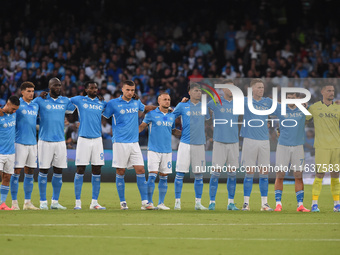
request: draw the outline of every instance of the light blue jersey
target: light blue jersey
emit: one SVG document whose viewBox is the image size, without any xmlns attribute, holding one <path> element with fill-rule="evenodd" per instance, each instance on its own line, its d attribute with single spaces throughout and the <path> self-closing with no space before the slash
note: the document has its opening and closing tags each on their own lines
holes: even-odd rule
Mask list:
<svg viewBox="0 0 340 255">
<path fill-rule="evenodd" d="M 71 113 L 75 110 L 75 106 L 71 103 L 70 99 L 66 97 L 60 96 L 56 99 L 51 98 L 49 93 L 45 99 L 38 97 L 33 100 L 33 103 L 37 103 L 39 106 L 40 128 L 39 133 L 39 140 L 50 142 L 56 142 L 65 141 L 64 126 L 65 113 Z"/>
<path fill-rule="evenodd" d="M 194 104 L 190 101 L 183 103 L 179 103 L 176 107 L 173 113 L 174 113 L 176 118 L 181 116 L 182 122 L 182 131 L 181 142 L 188 144 L 197 145 L 201 145 L 206 143 L 205 132 L 205 120 L 210 118 L 209 112 L 207 112 L 207 115 L 201 115 L 201 102 Z"/>
<path fill-rule="evenodd" d="M 305 114 L 301 112 L 301 110 L 296 107 L 295 109 L 292 109 L 287 106 L 286 109 L 286 115 L 281 115 L 281 104 L 277 104 L 279 105 L 272 115 L 277 116 L 280 121 L 280 135 L 278 141 L 279 145 L 290 146 L 294 146 L 303 145 L 305 142 L 305 122 L 306 118 Z M 295 127 L 291 127 L 297 124 Z"/>
<path fill-rule="evenodd" d="M 79 136 L 86 138 L 96 138 L 101 137 L 102 133 L 101 122 L 101 116 L 106 106 L 106 102 L 100 101 L 98 98 L 92 99 L 87 96 L 75 96 L 70 99 L 73 104 L 77 107 L 80 125 L 79 130 Z"/>
<path fill-rule="evenodd" d="M 36 129 L 39 106 L 38 104 L 32 102 L 28 103 L 21 98 L 20 99 L 20 106 L 18 110 L 16 112 L 16 135 L 15 142 L 20 144 L 27 145 L 37 145 Z"/>
<path fill-rule="evenodd" d="M 104 111 L 103 115 L 105 118 L 109 118 L 113 116 L 112 122 L 113 132 L 112 142 L 123 143 L 133 143 L 138 142 L 139 138 L 139 134 L 138 111 L 144 111 L 145 105 L 140 102 L 139 98 L 138 100 L 132 99 L 129 101 L 122 100 L 122 96 L 118 97 L 120 98 L 113 99 L 108 102 Z"/>
<path fill-rule="evenodd" d="M 0 154 L 15 154 L 15 145 L 14 147 L 15 139 L 16 119 L 16 113 L 10 114 L 8 114 L 4 113 L 4 115 L 0 117 Z"/>
<path fill-rule="evenodd" d="M 154 110 L 147 113 L 143 121 L 144 123 L 149 124 L 148 133 L 149 133 L 148 144 L 148 150 L 160 153 L 172 153 L 171 141 L 172 135 L 172 130 L 175 129 L 175 117 L 174 113 L 166 113 L 161 112 L 159 108 Z"/>
<path fill-rule="evenodd" d="M 218 142 L 225 143 L 235 143 L 239 142 L 238 128 L 238 124 L 230 124 L 233 123 L 237 123 L 239 115 L 233 115 L 233 101 L 229 101 L 222 97 L 221 96 L 222 106 L 218 102 L 216 105 L 212 99 L 208 104 L 208 108 L 212 110 L 213 114 L 213 118 L 216 120 L 218 119 L 222 121 L 216 121 L 214 128 L 213 136 L 213 140 Z M 225 125 L 225 119 L 227 122 Z M 217 124 L 222 123 L 224 124 Z"/>
<path fill-rule="evenodd" d="M 251 113 L 248 107 L 248 100 L 249 99 L 245 98 L 245 103 L 244 108 L 245 112 L 244 114 L 243 121 L 245 121 L 245 125 L 242 125 L 241 130 L 241 136 L 245 138 L 248 138 L 256 140 L 269 140 L 269 133 L 267 123 L 268 115 L 258 115 Z M 272 104 L 272 99 L 263 97 L 258 101 L 257 101 L 253 99 L 252 102 L 255 109 L 260 110 L 267 110 L 271 108 Z"/>
</svg>

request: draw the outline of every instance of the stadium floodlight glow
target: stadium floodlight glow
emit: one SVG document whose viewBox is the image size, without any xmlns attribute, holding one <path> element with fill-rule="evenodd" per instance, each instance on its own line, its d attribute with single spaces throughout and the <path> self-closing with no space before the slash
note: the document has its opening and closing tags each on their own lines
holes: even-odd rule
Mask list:
<svg viewBox="0 0 340 255">
<path fill-rule="evenodd" d="M 300 109 L 303 114 L 308 115 L 312 114 L 302 105 L 308 102 L 311 98 L 311 93 L 307 89 L 301 88 L 292 88 L 281 88 L 281 114 L 286 115 L 286 104 L 292 104 L 296 105 L 298 109 Z M 241 89 L 236 86 L 232 84 L 215 84 L 214 88 L 227 88 L 232 92 L 233 96 L 233 115 L 244 115 L 244 99 L 245 97 Z M 278 102 L 277 97 L 277 88 L 273 87 L 272 91 L 273 99 L 273 103 L 270 109 L 256 109 L 253 105 L 252 88 L 248 88 L 248 107 L 251 113 L 258 115 L 270 115 L 276 110 Z M 207 95 L 202 93 L 201 107 L 201 111 L 202 115 L 207 115 Z M 301 93 L 307 95 L 303 98 L 286 99 L 286 95 L 287 93 Z"/>
</svg>

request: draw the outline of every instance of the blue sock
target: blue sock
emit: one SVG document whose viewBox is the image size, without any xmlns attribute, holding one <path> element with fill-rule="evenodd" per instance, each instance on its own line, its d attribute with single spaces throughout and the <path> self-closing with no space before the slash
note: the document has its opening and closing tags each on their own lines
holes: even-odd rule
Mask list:
<svg viewBox="0 0 340 255">
<path fill-rule="evenodd" d="M 31 195 L 33 190 L 33 182 L 34 184 L 33 174 L 25 174 L 24 177 L 23 188 L 24 186 L 25 199 L 29 200 L 31 199 Z"/>
<path fill-rule="evenodd" d="M 99 195 L 100 191 L 101 175 L 93 175 L 92 173 L 92 180 L 91 178 L 92 186 L 92 199 L 97 200 L 98 200 Z"/>
<path fill-rule="evenodd" d="M 252 174 L 247 174 L 246 172 L 243 185 L 244 191 L 244 196 L 246 196 L 250 197 L 250 196 L 252 189 L 253 183 L 253 179 L 254 175 Z"/>
<path fill-rule="evenodd" d="M 152 199 L 155 187 L 155 180 L 157 176 L 157 174 L 155 173 L 150 173 L 148 177 L 147 186 L 148 197 L 148 201 L 149 203 L 153 203 L 153 199 Z"/>
<path fill-rule="evenodd" d="M 74 184 L 75 198 L 76 200 L 80 200 L 81 198 L 81 194 L 83 182 L 83 178 L 84 174 L 80 174 L 76 173 L 74 179 Z"/>
<path fill-rule="evenodd" d="M 62 185 L 62 174 L 58 174 L 54 173 L 52 177 L 52 185 L 53 191 L 52 196 L 52 200 L 59 200 L 60 193 Z"/>
<path fill-rule="evenodd" d="M 118 194 L 120 201 L 121 202 L 126 201 L 125 198 L 125 181 L 124 179 L 125 175 L 120 175 L 116 174 L 116 185 Z"/>
<path fill-rule="evenodd" d="M 20 174 L 12 174 L 10 181 L 10 188 L 12 199 L 13 200 L 17 200 L 17 197 L 19 185 L 19 178 Z"/>
<path fill-rule="evenodd" d="M 145 176 L 145 174 L 137 174 L 137 185 L 141 196 L 141 200 L 143 201 L 148 200 L 148 188 Z"/>
<path fill-rule="evenodd" d="M 0 186 L 1 200 L 1 204 L 6 202 L 7 196 L 10 188 L 11 187 L 2 185 Z"/>
<path fill-rule="evenodd" d="M 227 188 L 228 192 L 228 199 L 234 199 L 235 195 L 236 187 L 236 172 L 228 172 Z"/>
<path fill-rule="evenodd" d="M 213 172 L 211 175 L 209 186 L 209 189 L 210 201 L 215 201 L 215 199 L 218 187 L 218 182 L 220 175 L 221 174 L 217 172 Z"/>
<path fill-rule="evenodd" d="M 195 198 L 201 199 L 203 191 L 203 174 L 195 174 L 194 188 L 195 192 Z"/>
<path fill-rule="evenodd" d="M 267 197 L 268 195 L 268 174 L 260 174 L 259 177 L 259 185 L 261 196 L 262 197 Z"/>
<path fill-rule="evenodd" d="M 164 204 L 165 196 L 167 192 L 168 185 L 167 182 L 168 176 L 160 176 L 159 179 L 158 190 L 159 188 L 159 203 L 157 204 Z"/>
<path fill-rule="evenodd" d="M 175 182 L 175 197 L 176 199 L 180 199 L 181 197 L 182 190 L 183 184 L 183 180 L 185 173 L 179 172 L 176 173 Z"/>
<path fill-rule="evenodd" d="M 282 190 L 275 190 L 275 198 L 276 202 L 281 202 L 282 196 Z"/>
<path fill-rule="evenodd" d="M 46 174 L 39 172 L 38 178 L 38 182 L 40 197 L 40 201 L 47 201 L 46 196 L 47 180 L 47 174 Z"/>
<path fill-rule="evenodd" d="M 300 201 L 302 204 L 304 197 L 304 190 L 299 190 L 301 191 L 296 192 L 296 196 L 298 204 Z"/>
</svg>

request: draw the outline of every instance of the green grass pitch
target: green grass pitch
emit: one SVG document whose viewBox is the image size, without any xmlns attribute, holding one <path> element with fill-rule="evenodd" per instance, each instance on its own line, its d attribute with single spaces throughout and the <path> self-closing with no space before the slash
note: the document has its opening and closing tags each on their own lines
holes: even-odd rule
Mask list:
<svg viewBox="0 0 340 255">
<path fill-rule="evenodd" d="M 340 213 L 333 213 L 333 204 L 329 186 L 324 186 L 320 198 L 320 213 L 296 213 L 296 201 L 294 189 L 294 185 L 285 185 L 283 195 L 283 212 L 260 212 L 260 196 L 258 185 L 254 185 L 250 203 L 251 212 L 231 212 L 226 210 L 227 202 L 226 184 L 220 183 L 216 200 L 216 211 L 194 211 L 194 188 L 192 183 L 184 183 L 182 197 L 182 211 L 174 211 L 174 186 L 170 182 L 165 204 L 171 207 L 171 211 L 140 211 L 140 198 L 136 183 L 126 183 L 126 198 L 130 209 L 126 211 L 120 211 L 115 183 L 102 183 L 101 192 L 99 199 L 100 204 L 108 208 L 104 211 L 93 211 L 88 209 L 91 197 L 91 183 L 84 183 L 82 197 L 82 211 L 74 211 L 74 192 L 73 183 L 64 183 L 62 189 L 60 203 L 69 209 L 65 211 L 0 211 L 0 240 L 1 254 L 157 254 L 309 254 L 339 254 L 340 246 Z M 242 207 L 243 197 L 243 186 L 238 183 L 236 191 L 235 201 L 238 207 Z M 311 204 L 311 186 L 305 186 L 305 206 L 309 208 Z M 202 204 L 208 206 L 209 201 L 209 186 L 205 183 Z M 269 205 L 275 207 L 274 192 L 274 186 L 269 185 Z M 35 183 L 32 199 L 35 205 L 39 205 L 38 187 Z M 20 182 L 18 201 L 21 207 L 23 203 L 23 186 Z M 48 183 L 47 197 L 51 197 L 51 183 Z M 158 202 L 157 183 L 153 201 Z M 7 204 L 11 204 L 9 194 Z"/>
</svg>

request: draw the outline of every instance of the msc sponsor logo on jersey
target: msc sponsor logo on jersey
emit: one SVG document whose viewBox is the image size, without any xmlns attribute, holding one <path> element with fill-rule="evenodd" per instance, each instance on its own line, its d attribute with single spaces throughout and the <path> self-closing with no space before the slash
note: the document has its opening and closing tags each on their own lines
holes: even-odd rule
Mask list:
<svg viewBox="0 0 340 255">
<path fill-rule="evenodd" d="M 27 115 L 25 114 L 32 115 L 36 116 L 37 115 L 37 111 L 29 110 L 25 110 L 25 109 L 20 112 L 25 115 Z"/>
<path fill-rule="evenodd" d="M 56 110 L 64 110 L 65 108 L 65 106 L 63 105 L 51 105 L 49 104 L 45 107 L 49 110 L 51 109 Z"/>
<path fill-rule="evenodd" d="M 172 126 L 172 122 L 166 121 L 158 121 L 156 122 L 157 126 L 170 126 L 171 127 Z"/>
<path fill-rule="evenodd" d="M 287 118 L 302 117 L 304 116 L 302 112 L 298 112 L 300 113 L 288 113 L 283 117 Z"/>
<path fill-rule="evenodd" d="M 330 113 L 321 113 L 320 112 L 319 117 L 324 118 L 322 117 L 331 118 L 338 118 L 338 114 Z"/>
<path fill-rule="evenodd" d="M 83 107 L 86 109 L 90 108 L 89 109 L 99 110 L 103 110 L 103 106 L 99 105 L 89 104 L 85 103 L 84 105 L 83 103 Z"/>
<path fill-rule="evenodd" d="M 137 113 L 138 112 L 138 108 L 131 108 L 129 109 L 124 109 L 126 110 L 122 109 L 120 110 L 120 114 L 123 114 L 128 113 L 126 114 L 131 113 Z"/>
<path fill-rule="evenodd" d="M 3 124 L 3 128 L 12 127 L 16 125 L 16 121 L 10 121 L 12 122 L 8 122 Z"/>
<path fill-rule="evenodd" d="M 228 113 L 232 113 L 232 109 L 230 108 L 220 108 L 220 112 L 225 113 L 225 112 Z"/>
<path fill-rule="evenodd" d="M 202 116 L 201 111 L 191 111 L 191 115 L 194 116 L 201 116 L 201 114 Z M 190 116 L 190 115 L 189 114 L 189 116 Z"/>
<path fill-rule="evenodd" d="M 260 106 L 254 105 L 254 108 L 258 110 L 268 110 L 269 108 L 264 106 Z M 266 103 L 263 104 L 266 105 Z"/>
</svg>

